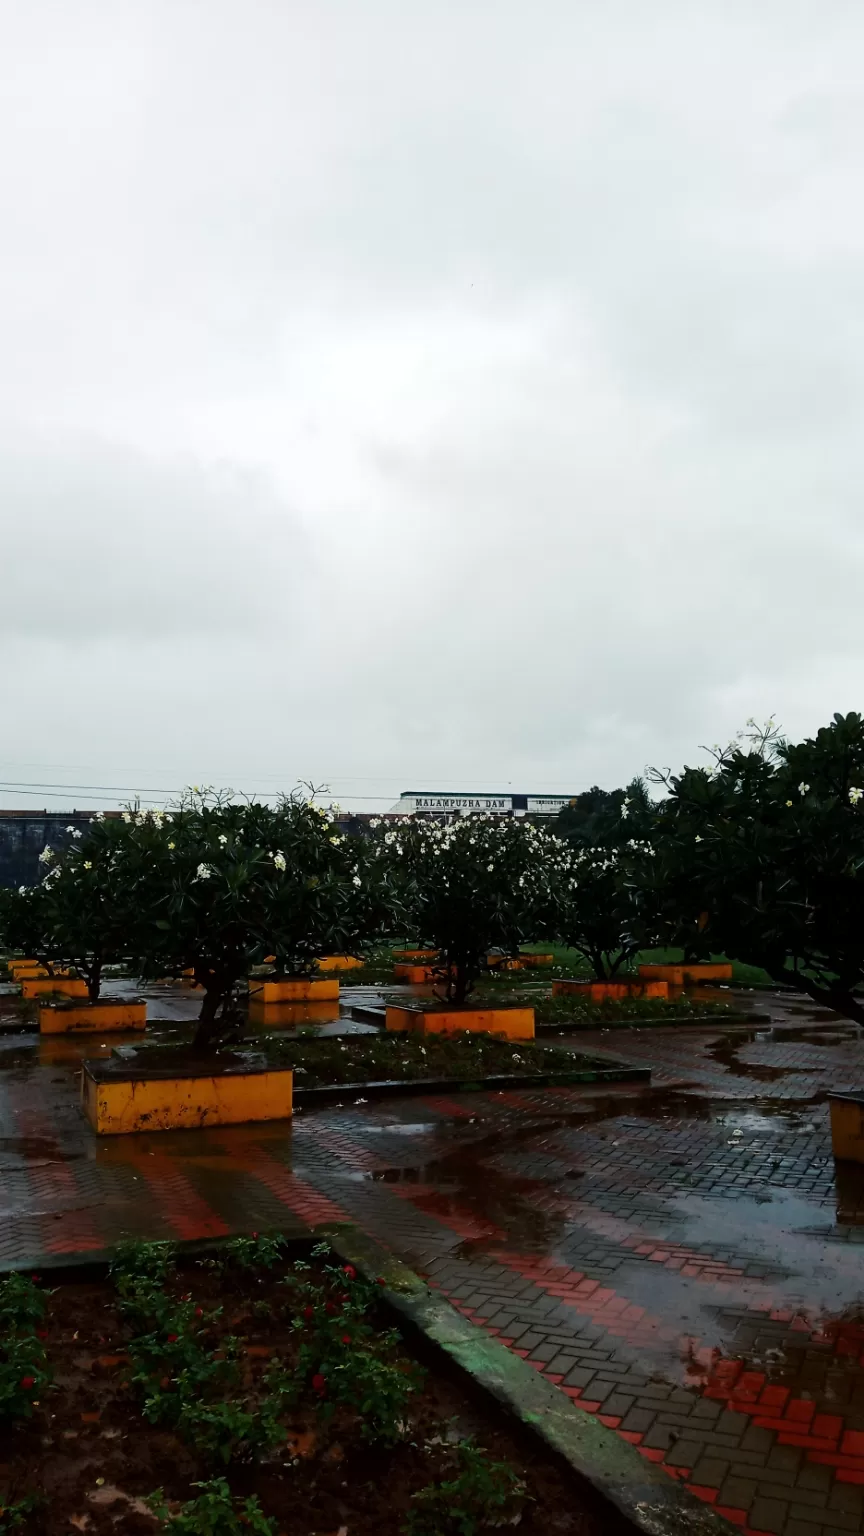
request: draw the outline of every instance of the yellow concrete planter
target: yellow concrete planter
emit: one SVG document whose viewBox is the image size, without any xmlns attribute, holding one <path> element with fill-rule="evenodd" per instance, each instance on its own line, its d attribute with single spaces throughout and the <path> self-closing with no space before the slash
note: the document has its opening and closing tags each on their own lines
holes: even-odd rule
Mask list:
<svg viewBox="0 0 864 1536">
<path fill-rule="evenodd" d="M 222 1065 L 216 1071 L 212 1062 L 192 1063 L 178 1059 L 177 1066 L 153 1068 L 119 1059 L 116 1054 L 105 1061 L 83 1062 L 81 1097 L 83 1110 L 93 1130 L 103 1136 L 206 1127 L 291 1118 L 294 1074 L 290 1068 L 271 1068 L 259 1057 L 244 1055 L 236 1065 Z"/>
<path fill-rule="evenodd" d="M 66 997 L 87 998 L 88 994 L 86 982 L 78 978 L 57 976 L 53 977 L 26 977 L 21 980 L 22 995 L 26 1000 L 55 994 Z"/>
<path fill-rule="evenodd" d="M 517 1040 L 533 1039 L 535 1035 L 534 1008 L 475 1008 L 430 1009 L 389 1005 L 386 1010 L 385 1021 L 387 1031 L 429 1034 L 468 1032 L 482 1032 Z"/>
<path fill-rule="evenodd" d="M 727 962 L 711 963 L 697 963 L 676 964 L 640 964 L 639 973 L 641 977 L 667 980 L 674 985 L 681 986 L 688 982 L 721 981 L 730 981 L 732 977 L 732 964 Z"/>
<path fill-rule="evenodd" d="M 832 1148 L 835 1159 L 864 1164 L 864 1092 L 850 1093 L 829 1095 Z"/>
<path fill-rule="evenodd" d="M 93 1003 L 89 1002 L 78 1004 L 73 1001 L 40 1005 L 38 1012 L 40 1034 L 91 1033 L 114 1033 L 122 1031 L 143 1031 L 146 1027 L 147 1004 L 143 1001 L 131 1000 L 101 999 Z"/>
<path fill-rule="evenodd" d="M 487 964 L 490 969 L 498 971 L 518 971 L 524 969 L 526 964 L 525 957 L 519 956 L 510 956 L 494 954 L 488 954 L 487 959 Z"/>
<path fill-rule="evenodd" d="M 12 960 L 7 963 L 7 969 L 14 981 L 19 981 L 25 976 L 41 976 L 49 974 L 38 960 L 20 959 L 22 960 Z"/>
<path fill-rule="evenodd" d="M 552 996 L 573 996 L 587 998 L 594 1002 L 632 998 L 656 998 L 668 1000 L 670 983 L 664 979 L 640 979 L 625 979 L 614 981 L 585 981 L 566 979 L 553 980 L 552 987 Z"/>
<path fill-rule="evenodd" d="M 361 968 L 365 962 L 359 957 L 347 954 L 336 954 L 320 957 L 317 962 L 318 971 L 323 972 L 346 971 Z"/>
<path fill-rule="evenodd" d="M 253 999 L 249 1004 L 248 1016 L 250 1027 L 268 1029 L 290 1028 L 299 1026 L 334 1022 L 340 1018 L 340 1001 L 280 1002 L 273 1003 L 259 1002 Z"/>
<path fill-rule="evenodd" d="M 555 958 L 554 954 L 550 952 L 538 952 L 536 953 L 522 953 L 519 957 L 526 968 L 533 969 L 537 968 L 550 967 L 554 964 Z"/>
<path fill-rule="evenodd" d="M 328 1001 L 338 1000 L 340 991 L 339 979 L 295 978 L 249 977 L 248 984 L 250 1002 L 262 1003 Z"/>
<path fill-rule="evenodd" d="M 427 984 L 433 981 L 438 973 L 435 967 L 429 965 L 407 963 L 394 964 L 394 980 L 413 985 L 420 984 Z"/>
<path fill-rule="evenodd" d="M 393 951 L 393 957 L 395 962 L 422 962 L 436 960 L 440 951 L 434 949 L 406 949 Z"/>
</svg>

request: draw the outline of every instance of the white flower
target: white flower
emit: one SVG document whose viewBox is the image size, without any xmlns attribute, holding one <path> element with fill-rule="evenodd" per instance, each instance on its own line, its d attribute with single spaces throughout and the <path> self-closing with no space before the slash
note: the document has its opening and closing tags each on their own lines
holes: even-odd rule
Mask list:
<svg viewBox="0 0 864 1536">
<path fill-rule="evenodd" d="M 69 833 L 73 833 L 74 835 L 75 830 L 74 826 L 71 824 L 66 826 L 65 830 Z"/>
<path fill-rule="evenodd" d="M 18 889 L 18 893 L 21 895 L 25 894 L 28 888 L 22 884 Z"/>
<path fill-rule="evenodd" d="M 122 813 L 122 818 L 124 822 L 128 824 L 132 822 L 132 816 L 130 812 L 124 810 Z"/>
<path fill-rule="evenodd" d="M 173 841 L 169 841 L 168 846 L 169 850 L 174 850 L 176 847 L 176 843 Z"/>
<path fill-rule="evenodd" d="M 491 863 L 487 865 L 487 872 L 493 872 L 494 870 L 494 865 L 495 864 Z"/>
<path fill-rule="evenodd" d="M 82 837 L 82 832 L 78 829 L 74 829 L 72 832 L 72 838 L 79 841 Z"/>
<path fill-rule="evenodd" d="M 702 839 L 701 835 L 696 834 L 695 841 L 697 843 L 701 843 Z"/>
<path fill-rule="evenodd" d="M 96 815 L 95 819 L 97 822 L 101 822 L 105 820 L 105 813 L 101 811 Z"/>
<path fill-rule="evenodd" d="M 794 802 L 790 799 L 786 801 L 786 806 L 788 807 L 792 807 Z"/>
<path fill-rule="evenodd" d="M 38 857 L 38 861 L 41 863 L 46 864 L 50 863 L 54 857 L 54 850 L 48 845 L 46 845 Z"/>
<path fill-rule="evenodd" d="M 356 887 L 360 887 L 362 885 L 362 881 L 359 875 L 353 875 L 353 883 Z"/>
<path fill-rule="evenodd" d="M 805 794 L 809 792 L 810 788 L 809 784 L 802 782 L 798 784 L 798 789 L 801 794 Z"/>
<path fill-rule="evenodd" d="M 212 870 L 207 864 L 202 862 L 197 866 L 197 877 L 202 880 L 211 878 Z"/>
<path fill-rule="evenodd" d="M 621 809 L 621 815 L 622 819 L 626 819 L 630 813 L 626 803 L 623 803 Z"/>
<path fill-rule="evenodd" d="M 86 870 L 91 870 L 93 866 L 92 865 L 92 861 L 88 860 L 83 862 L 83 868 Z"/>
<path fill-rule="evenodd" d="M 287 865 L 285 857 L 282 852 L 278 852 L 273 855 L 274 866 L 279 870 L 282 871 L 286 870 Z"/>
<path fill-rule="evenodd" d="M 849 789 L 849 800 L 853 805 L 857 805 L 864 796 L 864 790 L 857 787 L 853 787 Z"/>
</svg>

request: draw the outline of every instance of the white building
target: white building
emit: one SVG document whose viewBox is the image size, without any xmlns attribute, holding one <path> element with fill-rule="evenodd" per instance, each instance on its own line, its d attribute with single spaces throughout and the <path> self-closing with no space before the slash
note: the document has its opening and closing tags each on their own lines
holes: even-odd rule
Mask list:
<svg viewBox="0 0 864 1536">
<path fill-rule="evenodd" d="M 476 813 L 503 815 L 555 815 L 575 797 L 566 795 L 551 795 L 476 793 L 471 794 L 430 791 L 403 791 L 391 812 L 402 815 L 425 814 L 448 816 Z"/>
</svg>

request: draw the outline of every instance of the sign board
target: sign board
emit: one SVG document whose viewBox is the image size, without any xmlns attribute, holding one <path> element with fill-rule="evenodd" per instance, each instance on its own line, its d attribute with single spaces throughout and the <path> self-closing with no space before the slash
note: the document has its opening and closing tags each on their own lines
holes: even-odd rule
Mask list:
<svg viewBox="0 0 864 1536">
<path fill-rule="evenodd" d="M 478 813 L 500 815 L 555 815 L 570 802 L 570 796 L 536 796 L 521 794 L 456 794 L 441 792 L 403 792 L 397 805 L 393 807 L 393 811 L 406 815 L 418 813 L 423 814 L 454 815 Z"/>
</svg>

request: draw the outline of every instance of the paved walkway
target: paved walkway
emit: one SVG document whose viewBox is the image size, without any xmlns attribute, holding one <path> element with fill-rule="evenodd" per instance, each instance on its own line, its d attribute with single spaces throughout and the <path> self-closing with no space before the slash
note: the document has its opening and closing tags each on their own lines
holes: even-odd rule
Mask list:
<svg viewBox="0 0 864 1536">
<path fill-rule="evenodd" d="M 831 1088 L 859 1085 L 864 1071 L 861 1031 L 808 1008 L 773 1000 L 771 1025 L 742 1029 L 649 1029 L 581 1035 L 574 1044 L 654 1067 L 652 1087 L 547 1090 L 352 1103 L 298 1115 L 292 1125 L 95 1140 L 80 1118 L 74 1084 L 83 1043 L 0 1038 L 0 1262 L 101 1249 L 122 1234 L 184 1238 L 277 1226 L 290 1231 L 331 1219 L 354 1219 L 421 1271 L 468 1316 L 527 1358 L 578 1405 L 637 1446 L 746 1533 L 825 1536 L 864 1529 L 864 1169 L 836 1170 L 829 1148 L 826 1095 Z M 178 995 L 165 1006 L 182 1015 L 187 1001 Z"/>
</svg>

